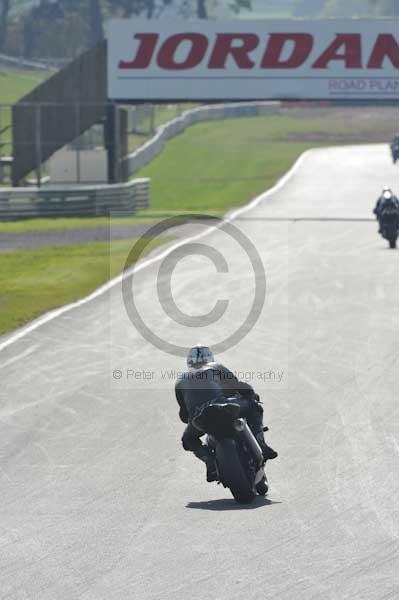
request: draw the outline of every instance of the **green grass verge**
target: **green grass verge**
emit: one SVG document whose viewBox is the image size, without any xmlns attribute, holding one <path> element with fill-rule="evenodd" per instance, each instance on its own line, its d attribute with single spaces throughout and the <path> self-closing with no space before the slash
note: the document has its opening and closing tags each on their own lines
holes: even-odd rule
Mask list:
<svg viewBox="0 0 399 600">
<path fill-rule="evenodd" d="M 0 105 L 12 105 L 42 82 L 47 76 L 47 74 L 33 71 L 15 70 L 4 69 L 0 67 Z M 10 128 L 1 134 L 0 139 L 1 144 L 7 144 L 1 150 L 1 155 L 12 155 L 12 150 L 11 146 L 12 142 L 12 131 Z M 0 131 L 11 125 L 11 108 L 7 106 L 0 106 Z"/>
<path fill-rule="evenodd" d="M 47 78 L 48 74 L 40 72 L 21 70 L 14 70 L 2 69 L 0 66 L 0 104 L 13 104 Z"/>
<path fill-rule="evenodd" d="M 211 168 L 201 176 L 194 167 L 188 157 L 181 170 L 181 178 L 176 172 L 176 179 L 172 178 L 173 150 L 171 149 L 160 163 L 146 169 L 145 174 L 152 178 L 151 193 L 151 206 L 153 211 L 196 211 L 213 214 L 223 214 L 227 209 L 244 204 L 263 191 L 271 187 L 292 164 L 301 153 L 313 144 L 292 144 L 288 147 L 284 144 L 275 143 L 273 147 L 265 148 L 260 152 L 248 152 L 244 162 L 238 153 L 226 152 L 221 155 L 214 155 Z M 199 160 L 195 167 L 201 165 Z"/>
<path fill-rule="evenodd" d="M 109 227 L 120 225 L 131 225 L 131 226 L 148 224 L 153 222 L 156 218 L 149 216 L 137 217 L 121 217 L 108 219 L 108 217 L 66 218 L 54 218 L 30 219 L 6 222 L 0 222 L 0 233 L 21 233 L 37 231 L 49 231 L 82 228 Z"/>
<path fill-rule="evenodd" d="M 85 296 L 123 270 L 129 252 L 136 239 L 111 242 L 96 242 L 72 246 L 41 248 L 41 249 L 0 254 L 0 335 L 11 331 L 50 310 L 77 300 Z M 151 241 L 146 250 L 146 252 L 173 238 L 166 237 Z M 138 256 L 131 256 L 128 264 L 133 264 Z"/>
</svg>

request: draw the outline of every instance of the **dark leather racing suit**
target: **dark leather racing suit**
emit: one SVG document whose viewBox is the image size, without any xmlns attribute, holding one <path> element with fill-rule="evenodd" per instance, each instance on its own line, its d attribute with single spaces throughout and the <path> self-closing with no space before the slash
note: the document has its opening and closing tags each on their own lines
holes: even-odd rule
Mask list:
<svg viewBox="0 0 399 600">
<path fill-rule="evenodd" d="M 183 448 L 188 451 L 192 451 L 198 458 L 206 462 L 210 455 L 207 446 L 203 445 L 200 438 L 205 434 L 193 426 L 191 422 L 193 417 L 200 406 L 208 402 L 220 399 L 222 403 L 227 398 L 235 396 L 235 402 L 241 406 L 241 414 L 246 418 L 249 425 L 261 445 L 265 444 L 263 436 L 263 409 L 258 397 L 250 385 L 237 379 L 235 375 L 220 363 L 209 363 L 198 369 L 188 369 L 177 381 L 175 387 L 176 398 L 179 405 L 179 417 L 187 426 L 182 437 Z"/>
<path fill-rule="evenodd" d="M 397 197 L 393 195 L 390 197 L 385 197 L 382 195 L 378 200 L 374 209 L 373 212 L 375 214 L 379 224 L 379 233 L 382 234 L 385 224 L 391 224 L 399 228 L 399 201 Z"/>
</svg>

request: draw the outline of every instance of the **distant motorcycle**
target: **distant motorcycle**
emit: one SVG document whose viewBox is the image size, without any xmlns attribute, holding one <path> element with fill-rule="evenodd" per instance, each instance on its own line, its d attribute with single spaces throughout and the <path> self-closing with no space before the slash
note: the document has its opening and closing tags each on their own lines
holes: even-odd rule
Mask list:
<svg viewBox="0 0 399 600">
<path fill-rule="evenodd" d="M 382 193 L 378 199 L 375 207 L 373 211 L 379 223 L 379 232 L 384 239 L 388 240 L 390 248 L 396 248 L 397 241 L 399 233 L 399 201 L 392 191 L 389 187 L 384 187 Z"/>
<path fill-rule="evenodd" d="M 399 136 L 395 136 L 394 140 L 392 141 L 390 145 L 392 157 L 393 162 L 396 163 L 399 158 Z"/>
<path fill-rule="evenodd" d="M 264 468 L 264 460 L 262 451 L 245 418 L 240 417 L 240 406 L 234 403 L 234 398 L 230 398 L 226 403 L 209 403 L 203 407 L 193 421 L 194 426 L 207 433 L 207 444 L 214 456 L 219 483 L 228 488 L 237 502 L 241 504 L 247 504 L 252 502 L 257 494 L 264 496 L 268 491 L 268 484 Z"/>
<path fill-rule="evenodd" d="M 389 214 L 385 214 L 381 217 L 380 224 L 380 229 L 382 237 L 389 241 L 389 247 L 393 249 L 397 247 L 397 241 L 399 234 L 399 225 L 397 212 L 391 215 Z"/>
</svg>

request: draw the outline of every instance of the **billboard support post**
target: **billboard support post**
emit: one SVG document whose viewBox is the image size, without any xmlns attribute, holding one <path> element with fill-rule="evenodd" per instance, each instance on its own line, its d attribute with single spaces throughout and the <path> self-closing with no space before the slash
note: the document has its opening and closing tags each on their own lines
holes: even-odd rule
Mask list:
<svg viewBox="0 0 399 600">
<path fill-rule="evenodd" d="M 75 150 L 76 154 L 76 175 L 77 183 L 81 183 L 81 140 L 79 139 L 80 135 L 80 104 L 76 103 L 75 107 L 76 141 L 76 146 Z"/>
<path fill-rule="evenodd" d="M 105 128 L 105 144 L 107 153 L 108 184 L 116 183 L 116 104 L 110 100 L 107 105 L 106 111 Z"/>
<path fill-rule="evenodd" d="M 37 104 L 35 112 L 35 144 L 36 164 L 35 169 L 37 182 L 37 186 L 41 188 L 42 172 L 42 168 L 41 139 L 41 104 Z"/>
</svg>

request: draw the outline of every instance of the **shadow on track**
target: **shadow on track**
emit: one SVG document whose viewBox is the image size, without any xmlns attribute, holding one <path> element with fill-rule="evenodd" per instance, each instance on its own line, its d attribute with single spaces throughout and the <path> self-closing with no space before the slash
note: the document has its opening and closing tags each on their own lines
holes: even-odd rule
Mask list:
<svg viewBox="0 0 399 600">
<path fill-rule="evenodd" d="M 252 504 L 239 504 L 232 499 L 220 499 L 207 501 L 189 502 L 186 506 L 186 508 L 195 509 L 217 511 L 249 510 L 252 510 L 275 504 L 281 504 L 281 502 L 269 500 L 269 499 L 261 497 L 257 497 Z"/>
</svg>

